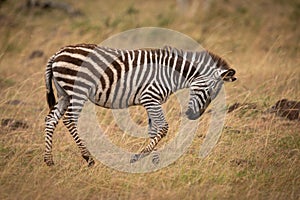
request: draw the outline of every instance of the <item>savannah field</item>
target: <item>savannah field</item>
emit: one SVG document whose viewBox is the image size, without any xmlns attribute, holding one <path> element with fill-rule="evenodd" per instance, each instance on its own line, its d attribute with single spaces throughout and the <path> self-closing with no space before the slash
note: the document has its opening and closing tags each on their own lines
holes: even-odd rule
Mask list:
<svg viewBox="0 0 300 200">
<path fill-rule="evenodd" d="M 0 199 L 198 199 L 300 199 L 300 120 L 288 120 L 265 111 L 281 99 L 300 100 L 300 2 L 296 0 L 259 0 L 251 1 L 227 0 L 153 1 L 115 0 L 65 1 L 72 9 L 34 5 L 27 2 L 45 2 L 47 1 L 3 0 L 0 4 L 0 134 Z M 192 38 L 204 47 L 224 57 L 236 71 L 237 81 L 225 84 L 227 108 L 238 102 L 241 106 L 227 114 L 221 137 L 211 153 L 205 158 L 198 158 L 199 147 L 203 142 L 208 125 L 210 113 L 205 113 L 202 117 L 201 124 L 187 152 L 169 166 L 151 173 L 129 173 L 117 171 L 97 161 L 93 167 L 88 167 L 66 128 L 60 122 L 55 132 L 53 142 L 53 155 L 55 166 L 47 167 L 43 160 L 44 146 L 44 120 L 48 112 L 45 96 L 44 72 L 48 58 L 64 45 L 80 43 L 100 43 L 112 35 L 131 29 L 150 26 L 166 28 L 178 31 Z M 114 122 L 111 111 L 99 108 L 99 123 L 113 143 L 135 152 L 149 140 L 127 136 Z M 164 106 L 166 117 L 170 127 L 168 136 L 163 140 L 161 146 L 172 140 L 176 135 L 180 113 L 178 106 L 172 97 Z M 147 125 L 146 112 L 139 107 L 129 108 L 133 120 L 142 125 Z"/>
</svg>

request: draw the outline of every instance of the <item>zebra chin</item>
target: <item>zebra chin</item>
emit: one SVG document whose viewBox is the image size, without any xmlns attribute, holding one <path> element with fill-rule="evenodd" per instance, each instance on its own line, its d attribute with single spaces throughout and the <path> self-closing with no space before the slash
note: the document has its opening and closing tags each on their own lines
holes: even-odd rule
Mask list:
<svg viewBox="0 0 300 200">
<path fill-rule="evenodd" d="M 200 111 L 198 112 L 194 112 L 194 110 L 190 108 L 188 108 L 188 109 L 185 114 L 186 114 L 186 115 L 189 120 L 195 120 L 197 119 L 204 113 L 205 109 L 200 109 Z"/>
</svg>

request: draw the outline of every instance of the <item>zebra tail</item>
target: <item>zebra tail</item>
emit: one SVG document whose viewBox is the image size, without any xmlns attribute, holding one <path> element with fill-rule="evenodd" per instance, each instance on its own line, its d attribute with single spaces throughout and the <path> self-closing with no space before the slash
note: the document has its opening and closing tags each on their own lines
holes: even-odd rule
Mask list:
<svg viewBox="0 0 300 200">
<path fill-rule="evenodd" d="M 50 110 L 52 110 L 56 102 L 55 97 L 53 90 L 52 82 L 53 74 L 52 70 L 52 66 L 54 59 L 55 58 L 51 57 L 47 64 L 45 76 L 46 86 L 47 91 L 46 96 L 48 105 Z"/>
</svg>

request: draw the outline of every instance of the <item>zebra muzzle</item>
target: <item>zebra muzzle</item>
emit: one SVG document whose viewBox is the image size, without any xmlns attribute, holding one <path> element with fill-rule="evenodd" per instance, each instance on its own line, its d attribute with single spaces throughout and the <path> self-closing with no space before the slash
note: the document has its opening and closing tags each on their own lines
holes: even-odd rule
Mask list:
<svg viewBox="0 0 300 200">
<path fill-rule="evenodd" d="M 197 119 L 204 113 L 205 109 L 200 109 L 200 110 L 199 112 L 195 112 L 192 108 L 188 108 L 188 109 L 185 114 L 186 114 L 188 119 L 191 120 L 195 120 Z"/>
</svg>

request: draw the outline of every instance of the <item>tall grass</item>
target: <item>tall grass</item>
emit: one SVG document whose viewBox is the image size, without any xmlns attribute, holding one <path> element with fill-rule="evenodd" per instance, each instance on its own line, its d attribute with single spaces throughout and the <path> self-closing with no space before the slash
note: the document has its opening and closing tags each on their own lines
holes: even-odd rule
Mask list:
<svg viewBox="0 0 300 200">
<path fill-rule="evenodd" d="M 86 14 L 78 18 L 73 18 L 58 10 L 43 10 L 36 8 L 31 10 L 21 9 L 23 1 L 8 1 L 0 4 L 0 23 L 4 25 L 0 30 L 0 43 L 3 47 L 0 52 L 0 120 L 7 119 L 22 120 L 30 126 L 26 129 L 20 128 L 13 130 L 8 126 L 2 125 L 0 131 L 0 199 L 198 199 L 300 199 L 300 160 L 300 127 L 298 121 L 289 121 L 263 112 L 278 100 L 284 98 L 300 100 L 299 31 L 295 22 L 299 14 L 296 1 L 280 1 L 276 0 L 268 2 L 258 0 L 247 4 L 236 0 L 224 1 L 212 1 L 206 11 L 202 10 L 203 0 L 195 4 L 199 11 L 188 15 L 178 12 L 176 1 L 103 1 L 75 2 L 67 1 Z M 115 33 L 131 28 L 157 25 L 180 31 L 201 42 L 203 46 L 225 57 L 237 71 L 238 81 L 232 84 L 225 85 L 228 106 L 236 102 L 257 104 L 256 109 L 238 109 L 228 114 L 221 138 L 209 156 L 204 159 L 198 158 L 199 148 L 204 140 L 210 113 L 204 114 L 200 127 L 188 151 L 174 163 L 158 171 L 145 174 L 133 174 L 116 171 L 99 162 L 92 168 L 88 168 L 73 140 L 61 122 L 54 133 L 54 148 L 53 153 L 55 166 L 47 167 L 43 162 L 44 140 L 44 118 L 48 111 L 45 99 L 45 92 L 43 74 L 48 57 L 63 45 L 85 42 L 98 43 Z M 115 123 L 109 110 L 99 109 L 99 123 L 113 143 L 131 151 L 136 151 L 146 143 L 147 139 L 139 139 L 126 135 Z M 161 144 L 166 144 L 174 138 L 178 129 L 178 120 L 181 113 L 173 97 L 164 107 L 171 131 Z M 134 121 L 144 126 L 147 124 L 145 111 L 141 108 L 129 108 Z M 33 50 L 43 50 L 43 57 L 28 59 Z M 20 100 L 17 105 L 9 104 L 13 100 Z"/>
</svg>

